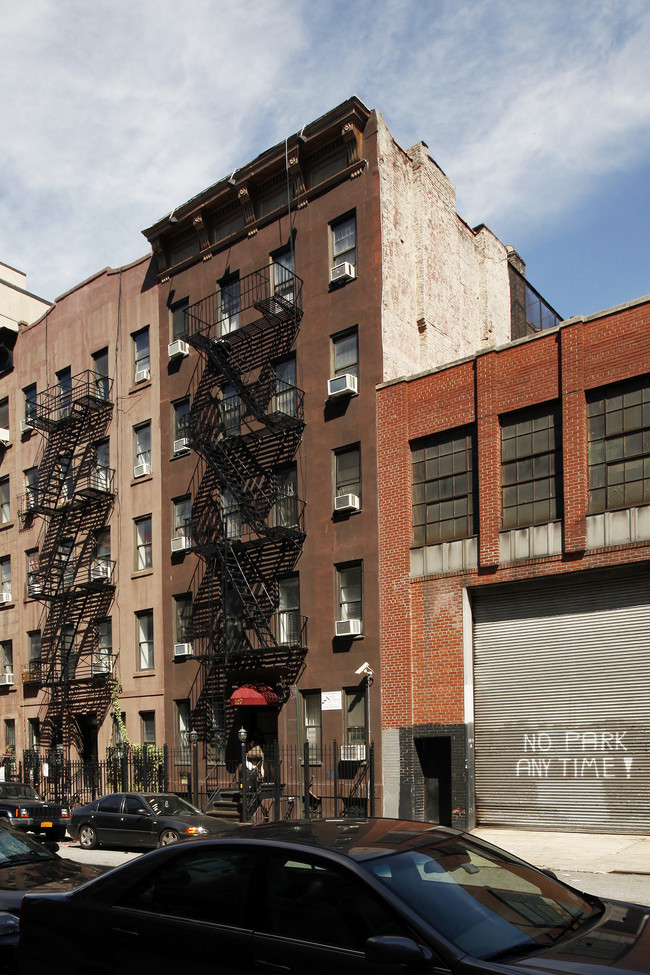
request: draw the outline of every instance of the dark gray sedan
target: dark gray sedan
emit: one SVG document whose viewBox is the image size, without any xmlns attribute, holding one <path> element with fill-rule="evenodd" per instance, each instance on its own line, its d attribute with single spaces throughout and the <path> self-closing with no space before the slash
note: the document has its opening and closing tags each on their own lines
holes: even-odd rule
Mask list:
<svg viewBox="0 0 650 975">
<path fill-rule="evenodd" d="M 112 793 L 72 811 L 68 832 L 73 839 L 78 839 L 81 847 L 90 850 L 101 844 L 151 848 L 167 845 L 182 840 L 213 836 L 232 828 L 232 824 L 203 814 L 189 802 L 171 793 Z"/>
<path fill-rule="evenodd" d="M 59 895 L 29 894 L 23 901 L 18 959 L 25 973 L 47 970 L 49 975 L 122 975 L 127 971 L 176 972 L 204 968 L 211 973 L 276 973 L 405 975 L 409 972 L 454 975 L 650 975 L 650 908 L 586 896 L 521 860 L 468 835 L 426 823 L 381 819 L 341 819 L 245 825 L 216 840 L 178 844 L 137 858 L 78 891 Z"/>
</svg>

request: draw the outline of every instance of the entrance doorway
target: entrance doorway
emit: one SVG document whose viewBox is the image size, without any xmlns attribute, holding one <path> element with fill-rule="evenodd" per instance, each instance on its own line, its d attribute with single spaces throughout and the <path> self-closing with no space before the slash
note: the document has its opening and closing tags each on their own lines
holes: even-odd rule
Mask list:
<svg viewBox="0 0 650 975">
<path fill-rule="evenodd" d="M 446 826 L 452 826 L 451 750 L 451 738 L 447 736 L 416 738 L 415 745 L 420 764 L 423 780 L 424 804 L 424 820 Z"/>
</svg>

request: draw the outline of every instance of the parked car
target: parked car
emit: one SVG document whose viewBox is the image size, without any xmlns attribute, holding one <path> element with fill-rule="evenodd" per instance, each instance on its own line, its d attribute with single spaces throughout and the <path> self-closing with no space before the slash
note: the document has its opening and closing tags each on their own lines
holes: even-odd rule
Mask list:
<svg viewBox="0 0 650 975">
<path fill-rule="evenodd" d="M 521 860 L 467 834 L 421 822 L 380 819 L 305 820 L 237 827 L 219 839 L 168 846 L 132 861 L 74 893 L 27 895 L 23 900 L 18 958 L 24 972 L 108 975 L 123 975 L 123 971 L 183 971 L 193 962 L 207 962 L 213 973 L 296 972 L 327 975 L 360 972 L 390 975 L 412 971 L 461 975 L 512 975 L 562 973 L 650 973 L 650 909 L 583 894 Z"/>
<path fill-rule="evenodd" d="M 105 872 L 103 868 L 81 864 L 59 857 L 56 852 L 57 844 L 49 841 L 41 842 L 13 828 L 5 817 L 0 822 L 0 971 L 16 972 L 14 952 L 18 941 L 18 916 L 22 899 L 26 891 L 38 888 L 61 891 L 71 889 L 96 878 Z"/>
<path fill-rule="evenodd" d="M 17 829 L 27 832 L 39 833 L 54 841 L 62 840 L 65 836 L 67 827 L 70 821 L 70 811 L 68 807 L 60 804 L 47 802 L 40 797 L 31 785 L 18 782 L 0 782 L 0 817 L 6 819 Z"/>
<path fill-rule="evenodd" d="M 113 793 L 73 810 L 68 831 L 72 838 L 79 841 L 81 847 L 91 850 L 101 844 L 154 848 L 179 841 L 218 834 L 231 827 L 231 823 L 203 814 L 189 802 L 173 794 L 161 793 Z"/>
</svg>

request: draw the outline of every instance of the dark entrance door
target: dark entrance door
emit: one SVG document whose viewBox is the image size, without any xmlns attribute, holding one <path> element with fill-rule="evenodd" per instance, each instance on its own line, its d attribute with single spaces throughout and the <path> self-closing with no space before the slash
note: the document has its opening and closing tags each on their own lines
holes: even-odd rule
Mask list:
<svg viewBox="0 0 650 975">
<path fill-rule="evenodd" d="M 448 826 L 452 826 L 451 763 L 451 738 L 447 736 L 419 738 L 415 740 L 416 750 L 420 763 L 423 778 L 424 798 L 424 817 L 426 821 Z"/>
</svg>

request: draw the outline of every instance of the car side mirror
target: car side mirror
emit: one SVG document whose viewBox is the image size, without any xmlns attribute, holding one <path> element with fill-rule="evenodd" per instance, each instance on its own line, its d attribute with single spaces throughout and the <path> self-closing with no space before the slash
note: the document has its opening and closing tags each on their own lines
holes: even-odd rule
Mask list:
<svg viewBox="0 0 650 975">
<path fill-rule="evenodd" d="M 367 939 L 365 946 L 365 957 L 368 962 L 374 964 L 386 964 L 416 966 L 432 962 L 433 954 L 427 946 L 419 944 L 410 938 L 393 936 L 377 936 Z"/>
</svg>

